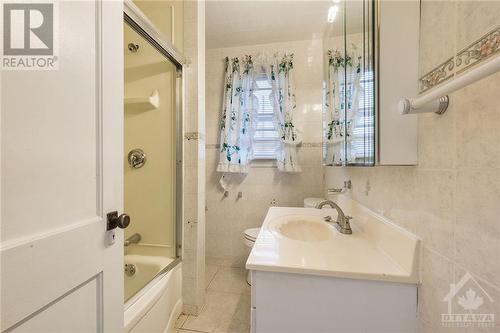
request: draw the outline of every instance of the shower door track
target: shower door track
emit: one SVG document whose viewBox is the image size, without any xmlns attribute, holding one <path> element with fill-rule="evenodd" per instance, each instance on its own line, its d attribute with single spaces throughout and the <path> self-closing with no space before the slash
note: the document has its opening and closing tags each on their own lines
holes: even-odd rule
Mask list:
<svg viewBox="0 0 500 333">
<path fill-rule="evenodd" d="M 138 33 L 152 44 L 159 51 L 175 64 L 177 69 L 181 70 L 186 61 L 183 55 L 160 31 L 147 17 L 131 0 L 124 0 L 124 21 L 128 24 Z"/>
<path fill-rule="evenodd" d="M 170 271 L 174 268 L 180 263 L 182 262 L 182 258 L 178 256 L 175 260 L 170 263 L 165 267 L 150 281 L 135 294 L 126 301 L 124 305 L 124 310 L 126 310 L 145 294 L 148 290 L 158 282 L 163 276 L 165 274 Z"/>
<path fill-rule="evenodd" d="M 183 161 L 182 163 L 183 150 L 182 145 L 183 141 L 183 126 L 182 122 L 183 116 L 182 92 L 183 88 L 182 80 L 183 76 L 183 66 L 186 62 L 184 57 L 169 40 L 167 40 L 164 36 L 135 4 L 130 0 L 124 0 L 124 21 L 134 30 L 174 64 L 177 70 L 176 77 L 175 90 L 176 102 L 175 104 L 176 120 L 176 215 L 175 228 L 176 242 L 175 246 L 176 258 L 159 272 L 156 275 L 149 283 L 127 301 L 125 305 L 126 308 L 135 302 L 145 291 L 165 274 L 182 262 L 182 192 L 183 184 L 182 175 Z"/>
</svg>

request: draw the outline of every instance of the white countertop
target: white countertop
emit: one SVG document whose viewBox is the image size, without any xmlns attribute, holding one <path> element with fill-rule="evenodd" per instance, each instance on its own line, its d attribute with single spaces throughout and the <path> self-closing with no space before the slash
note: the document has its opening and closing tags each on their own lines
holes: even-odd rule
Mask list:
<svg viewBox="0 0 500 333">
<path fill-rule="evenodd" d="M 352 200 L 343 196 L 339 196 L 336 200 L 346 215 L 352 216 L 351 227 L 354 232 L 350 235 L 341 234 L 334 226 L 323 221 L 324 216 L 331 215 L 335 221 L 337 214 L 336 210 L 328 208 L 319 209 L 308 208 L 272 207 L 268 211 L 257 239 L 246 264 L 247 269 L 255 270 L 360 279 L 397 282 L 415 284 L 419 282 L 418 260 L 420 256 L 420 239 L 413 234 L 388 221 Z M 329 228 L 322 228 L 327 233 L 323 240 L 310 242 L 291 239 L 279 233 L 277 226 L 283 222 L 285 215 L 289 221 L 306 217 L 311 221 L 327 224 Z"/>
</svg>

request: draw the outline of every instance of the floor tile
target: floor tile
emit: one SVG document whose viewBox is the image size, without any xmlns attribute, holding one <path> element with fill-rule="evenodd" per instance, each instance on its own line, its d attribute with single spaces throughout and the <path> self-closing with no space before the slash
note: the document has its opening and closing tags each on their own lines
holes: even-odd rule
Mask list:
<svg viewBox="0 0 500 333">
<path fill-rule="evenodd" d="M 223 258 L 219 258 L 215 257 L 207 256 L 205 262 L 210 265 L 225 266 L 231 267 L 231 259 Z"/>
<path fill-rule="evenodd" d="M 189 315 L 181 314 L 176 321 L 174 325 L 175 330 L 176 329 L 181 328 L 187 319 Z"/>
<path fill-rule="evenodd" d="M 206 295 L 206 302 L 198 316 L 189 316 L 182 328 L 184 330 L 192 330 L 211 333 L 236 333 L 243 332 L 247 333 L 249 331 L 250 313 L 250 295 L 246 294 L 230 293 L 224 292 L 208 291 Z"/>
<path fill-rule="evenodd" d="M 210 291 L 226 292 L 231 293 L 243 293 L 250 294 L 250 286 L 246 282 L 246 278 L 247 272 L 244 268 L 221 267 L 217 272 L 217 273 L 210 284 L 207 290 Z"/>
<path fill-rule="evenodd" d="M 205 279 L 206 281 L 205 288 L 208 288 L 209 286 L 209 285 L 214 278 L 220 267 L 220 266 L 208 264 L 206 265 L 205 274 Z"/>
<path fill-rule="evenodd" d="M 220 326 L 216 328 L 214 332 L 219 333 L 248 333 L 250 329 L 250 310 L 251 304 L 250 295 L 241 294 L 232 317 L 231 320 L 221 322 Z"/>
</svg>

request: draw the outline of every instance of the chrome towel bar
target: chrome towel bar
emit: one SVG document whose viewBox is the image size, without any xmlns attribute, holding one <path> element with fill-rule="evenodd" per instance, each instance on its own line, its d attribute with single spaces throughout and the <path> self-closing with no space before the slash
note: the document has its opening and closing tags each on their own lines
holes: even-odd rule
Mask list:
<svg viewBox="0 0 500 333">
<path fill-rule="evenodd" d="M 500 56 L 496 56 L 494 59 L 490 60 L 467 72 L 466 73 L 455 78 L 432 91 L 416 98 L 405 98 L 401 100 L 398 105 L 398 110 L 402 115 L 409 114 L 432 112 L 439 114 L 443 114 L 447 109 L 449 101 L 448 95 L 483 78 L 500 71 Z"/>
</svg>

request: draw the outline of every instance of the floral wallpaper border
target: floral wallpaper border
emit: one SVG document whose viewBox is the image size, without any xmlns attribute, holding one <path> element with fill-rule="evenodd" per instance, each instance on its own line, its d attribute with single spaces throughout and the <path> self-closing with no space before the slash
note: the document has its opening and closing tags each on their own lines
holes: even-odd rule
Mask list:
<svg viewBox="0 0 500 333">
<path fill-rule="evenodd" d="M 500 26 L 495 29 L 487 34 L 458 53 L 456 57 L 456 65 L 458 72 L 456 73 L 460 73 L 475 65 L 476 64 L 489 58 L 500 51 Z"/>
<path fill-rule="evenodd" d="M 309 142 L 303 142 L 297 147 L 302 148 L 321 148 L 323 144 L 321 143 L 316 143 L 312 142 L 308 143 Z M 218 149 L 220 148 L 220 144 L 207 144 L 205 145 L 206 149 Z"/>
<path fill-rule="evenodd" d="M 454 57 L 451 57 L 443 63 L 438 66 L 428 73 L 423 76 L 419 79 L 420 86 L 419 87 L 419 92 L 422 93 L 432 88 L 437 85 L 442 83 L 453 77 L 453 71 L 455 67 Z"/>
<path fill-rule="evenodd" d="M 456 75 L 460 74 L 496 54 L 500 53 L 500 25 L 460 51 L 454 56 L 450 58 L 429 72 L 422 76 L 419 80 L 419 92 L 422 93 L 446 81 Z"/>
</svg>

